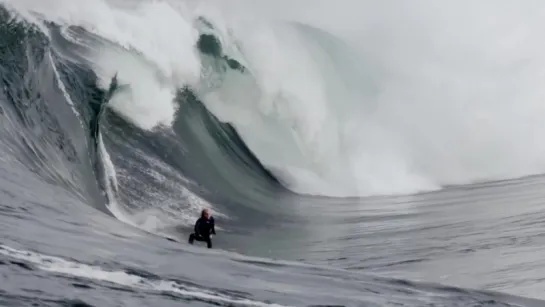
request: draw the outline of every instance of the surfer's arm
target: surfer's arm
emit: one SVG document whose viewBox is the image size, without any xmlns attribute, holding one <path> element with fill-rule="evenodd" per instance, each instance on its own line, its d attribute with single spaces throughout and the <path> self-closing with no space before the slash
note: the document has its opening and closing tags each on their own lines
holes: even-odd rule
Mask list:
<svg viewBox="0 0 545 307">
<path fill-rule="evenodd" d="M 209 218 L 211 219 L 211 233 L 215 235 L 216 235 L 215 228 L 215 221 L 213 217 Z"/>
<path fill-rule="evenodd" d="M 194 229 L 194 233 L 197 235 L 199 235 L 199 228 L 200 220 L 199 218 L 195 224 Z"/>
</svg>

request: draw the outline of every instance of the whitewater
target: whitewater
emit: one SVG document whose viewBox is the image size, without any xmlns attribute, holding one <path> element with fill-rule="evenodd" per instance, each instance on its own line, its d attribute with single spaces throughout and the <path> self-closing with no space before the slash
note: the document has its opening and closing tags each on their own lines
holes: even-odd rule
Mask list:
<svg viewBox="0 0 545 307">
<path fill-rule="evenodd" d="M 470 2 L 332 1 L 161 0 L 0 0 L 0 238 L 0 305 L 19 306 L 543 306 L 545 175 L 545 55 L 541 35 L 544 29 L 545 5 L 538 1 L 498 1 Z M 210 208 L 218 224 L 213 249 L 186 243 L 201 208 Z"/>
</svg>

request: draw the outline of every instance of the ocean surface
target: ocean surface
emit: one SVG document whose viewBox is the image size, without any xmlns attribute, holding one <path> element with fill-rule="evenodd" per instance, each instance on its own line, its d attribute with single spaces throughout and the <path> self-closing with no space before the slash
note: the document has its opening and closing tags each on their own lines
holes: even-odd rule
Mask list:
<svg viewBox="0 0 545 307">
<path fill-rule="evenodd" d="M 333 1 L 89 0 L 0 0 L 0 306 L 545 306 L 545 56 L 545 3 L 541 1 L 462 1 L 450 2 L 346 0 Z M 200 242 L 190 245 L 186 241 L 202 208 L 210 208 L 218 226 L 212 250 Z"/>
</svg>

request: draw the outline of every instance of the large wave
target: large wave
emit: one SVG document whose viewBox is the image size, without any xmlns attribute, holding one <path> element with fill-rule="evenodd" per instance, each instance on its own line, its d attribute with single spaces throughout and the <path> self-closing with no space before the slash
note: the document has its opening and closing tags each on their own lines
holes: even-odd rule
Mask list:
<svg viewBox="0 0 545 307">
<path fill-rule="evenodd" d="M 54 1 L 3 1 L 30 20 L 46 19 L 61 26 L 63 39 L 85 45 L 85 52 L 80 54 L 92 67 L 104 89 L 109 88 L 111 79 L 116 75 L 123 88 L 110 101 L 111 107 L 143 131 L 168 130 L 176 121 L 176 113 L 185 111 L 176 101 L 181 89 L 187 89 L 221 122 L 228 123 L 272 178 L 296 193 L 333 196 L 358 196 L 416 192 L 437 189 L 443 186 L 524 176 L 545 171 L 545 141 L 540 137 L 545 128 L 542 80 L 545 66 L 540 37 L 544 5 L 518 6 L 506 2 L 471 5 L 471 12 L 462 4 L 381 4 L 365 1 L 343 5 L 324 1 L 289 4 L 278 2 L 257 5 L 244 1 L 224 3 L 215 1 L 143 1 L 139 2 L 58 0 Z M 65 27 L 79 27 L 97 39 L 82 42 L 81 32 Z M 206 35 L 211 35 L 212 47 L 199 44 Z"/>
</svg>

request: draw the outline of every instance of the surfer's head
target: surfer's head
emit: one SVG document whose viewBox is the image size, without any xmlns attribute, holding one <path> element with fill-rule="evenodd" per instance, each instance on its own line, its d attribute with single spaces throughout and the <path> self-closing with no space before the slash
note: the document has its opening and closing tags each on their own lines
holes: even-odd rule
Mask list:
<svg viewBox="0 0 545 307">
<path fill-rule="evenodd" d="M 205 208 L 206 209 L 202 209 L 201 213 L 201 217 L 206 218 L 210 217 L 209 216 L 209 210 Z"/>
</svg>

